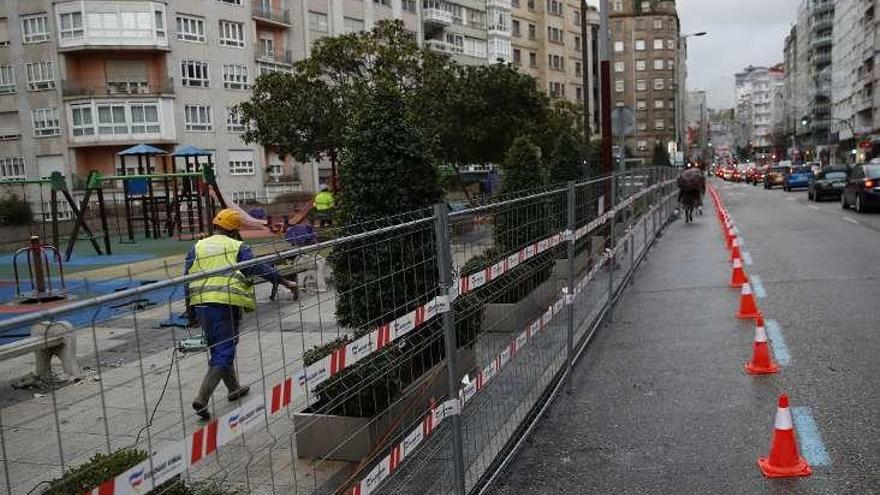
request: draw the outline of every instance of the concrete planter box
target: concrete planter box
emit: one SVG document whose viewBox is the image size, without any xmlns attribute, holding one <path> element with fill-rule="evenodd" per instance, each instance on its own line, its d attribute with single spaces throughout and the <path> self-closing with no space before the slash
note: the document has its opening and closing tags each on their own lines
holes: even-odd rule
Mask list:
<svg viewBox="0 0 880 495">
<path fill-rule="evenodd" d="M 558 279 L 552 274 L 549 279 L 532 291 L 526 297 L 515 303 L 495 303 L 487 304 L 483 310 L 482 325 L 483 331 L 487 333 L 520 333 L 537 317 L 545 311 L 553 296 L 566 284 Z"/>
<path fill-rule="evenodd" d="M 427 411 L 430 405 L 430 399 L 445 396 L 448 390 L 446 375 L 446 366 L 444 362 L 437 365 L 404 390 L 403 398 L 395 403 L 389 410 L 375 417 L 367 418 L 312 413 L 308 410 L 293 414 L 295 430 L 297 457 L 307 459 L 359 462 L 368 456 L 393 425 L 410 426 Z M 476 367 L 476 353 L 473 347 L 459 350 L 457 354 L 457 376 L 460 378 Z M 420 388 L 428 377 L 432 375 L 437 378 L 420 393 Z"/>
</svg>

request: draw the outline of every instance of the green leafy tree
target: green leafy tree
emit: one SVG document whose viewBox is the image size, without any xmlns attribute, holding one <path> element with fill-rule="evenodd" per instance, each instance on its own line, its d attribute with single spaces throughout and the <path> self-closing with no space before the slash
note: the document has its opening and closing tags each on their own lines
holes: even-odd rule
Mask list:
<svg viewBox="0 0 880 495">
<path fill-rule="evenodd" d="M 652 164 L 656 166 L 671 166 L 670 156 L 666 147 L 659 143 L 657 143 L 654 148 L 653 153 Z"/>
<path fill-rule="evenodd" d="M 585 164 L 583 148 L 570 133 L 565 132 L 558 135 L 554 142 L 554 146 L 547 162 L 547 171 L 549 184 L 557 184 L 584 179 L 587 174 Z"/>
</svg>

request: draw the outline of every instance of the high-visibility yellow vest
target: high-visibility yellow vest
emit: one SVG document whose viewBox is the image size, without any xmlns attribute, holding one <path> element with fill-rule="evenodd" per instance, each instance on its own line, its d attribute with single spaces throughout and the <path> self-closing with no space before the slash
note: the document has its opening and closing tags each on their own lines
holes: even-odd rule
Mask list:
<svg viewBox="0 0 880 495">
<path fill-rule="evenodd" d="M 241 271 L 235 270 L 199 279 L 189 283 L 189 291 L 190 305 L 196 305 L 210 303 L 226 304 L 240 307 L 247 311 L 253 311 L 256 306 L 255 290 L 252 283 Z M 195 258 L 189 273 L 193 274 L 220 269 L 231 266 L 236 263 L 238 252 L 242 242 L 223 235 L 214 235 L 195 243 Z"/>
<path fill-rule="evenodd" d="M 327 191 L 322 191 L 317 194 L 314 200 L 314 206 L 317 211 L 325 211 L 331 209 L 335 206 L 334 198 L 331 192 Z"/>
</svg>

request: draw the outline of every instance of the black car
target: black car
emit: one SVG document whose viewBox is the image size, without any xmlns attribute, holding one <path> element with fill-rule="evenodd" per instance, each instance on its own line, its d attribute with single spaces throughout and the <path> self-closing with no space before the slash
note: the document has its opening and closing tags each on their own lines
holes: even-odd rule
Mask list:
<svg viewBox="0 0 880 495">
<path fill-rule="evenodd" d="M 854 167 L 851 172 L 847 183 L 841 196 L 841 205 L 844 210 L 854 206 L 857 212 L 861 213 L 872 207 L 880 206 L 880 164 L 871 163 Z"/>
<path fill-rule="evenodd" d="M 846 169 L 841 169 L 829 168 L 820 171 L 809 181 L 808 190 L 808 198 L 813 201 L 819 201 L 826 198 L 830 198 L 839 199 L 847 182 L 848 174 Z"/>
</svg>

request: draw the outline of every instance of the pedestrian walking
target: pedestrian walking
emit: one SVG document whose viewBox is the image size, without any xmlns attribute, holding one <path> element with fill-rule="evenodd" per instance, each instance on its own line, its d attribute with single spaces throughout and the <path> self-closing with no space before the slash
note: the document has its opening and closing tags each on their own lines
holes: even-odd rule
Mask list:
<svg viewBox="0 0 880 495">
<path fill-rule="evenodd" d="M 253 281 L 253 277 L 260 277 L 274 284 L 280 284 L 291 290 L 296 290 L 296 284 L 281 277 L 275 268 L 266 264 L 259 264 L 239 269 L 231 269 L 234 265 L 254 258 L 252 251 L 240 238 L 241 218 L 237 211 L 223 208 L 213 219 L 215 234 L 199 241 L 189 250 L 186 257 L 185 274 L 195 274 L 207 272 L 218 272 L 188 283 L 186 293 L 187 313 L 199 323 L 206 339 L 209 351 L 209 367 L 192 405 L 197 415 L 206 420 L 211 417 L 207 407 L 211 396 L 221 380 L 226 384 L 228 401 L 235 401 L 248 394 L 249 386 L 240 384 L 235 367 L 235 355 L 242 313 L 252 311 L 257 307 Z"/>
</svg>

